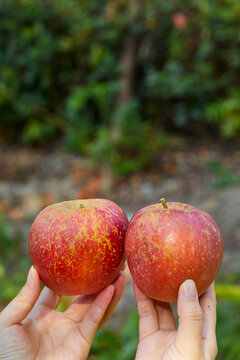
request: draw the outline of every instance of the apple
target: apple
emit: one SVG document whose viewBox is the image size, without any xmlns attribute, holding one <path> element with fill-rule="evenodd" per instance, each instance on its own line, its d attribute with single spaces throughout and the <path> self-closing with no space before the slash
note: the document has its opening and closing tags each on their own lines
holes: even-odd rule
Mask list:
<svg viewBox="0 0 240 360">
<path fill-rule="evenodd" d="M 45 284 L 49 288 L 60 295 L 71 295 L 90 294 L 98 292 L 108 285 L 115 279 L 122 267 L 125 260 L 124 245 L 124 239 L 128 223 L 127 217 L 120 207 L 110 200 L 102 199 L 91 199 L 87 200 L 78 200 L 66 201 L 48 206 L 39 213 L 32 224 L 29 236 L 29 252 L 32 263 L 39 273 L 41 279 Z"/>
<path fill-rule="evenodd" d="M 154 299 L 166 302 L 176 302 L 179 288 L 182 283 L 187 279 L 191 279 L 195 281 L 199 296 L 208 288 L 215 278 L 221 265 L 223 254 L 223 243 L 221 233 L 216 223 L 210 215 L 206 212 L 188 204 L 173 202 L 166 203 L 166 199 L 161 199 L 160 203 L 145 207 L 137 212 L 133 217 L 129 223 L 125 239 L 125 248 L 128 265 L 133 279 L 139 288 L 148 296 Z"/>
</svg>

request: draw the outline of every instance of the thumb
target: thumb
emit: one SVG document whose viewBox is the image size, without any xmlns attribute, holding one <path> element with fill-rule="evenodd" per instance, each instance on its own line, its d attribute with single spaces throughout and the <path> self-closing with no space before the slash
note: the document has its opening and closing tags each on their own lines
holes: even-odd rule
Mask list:
<svg viewBox="0 0 240 360">
<path fill-rule="evenodd" d="M 176 341 L 176 347 L 182 352 L 187 350 L 189 358 L 190 359 L 196 358 L 202 354 L 201 340 L 202 326 L 202 311 L 198 299 L 198 295 L 196 287 L 194 281 L 190 280 L 186 280 L 181 286 L 179 290 L 177 308 L 178 309 L 179 323 L 178 331 Z"/>
<path fill-rule="evenodd" d="M 32 265 L 28 274 L 27 282 L 16 297 L 8 304 L 0 314 L 0 326 L 9 326 L 20 323 L 28 314 L 32 309 L 41 292 L 41 285 L 39 275 Z"/>
</svg>

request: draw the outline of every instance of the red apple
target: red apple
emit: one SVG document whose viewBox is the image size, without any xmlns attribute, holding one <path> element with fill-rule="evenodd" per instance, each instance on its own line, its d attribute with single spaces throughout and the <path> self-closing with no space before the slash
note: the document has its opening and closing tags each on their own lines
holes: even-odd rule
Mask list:
<svg viewBox="0 0 240 360">
<path fill-rule="evenodd" d="M 63 295 L 69 295 L 90 294 L 100 291 L 114 280 L 122 267 L 125 259 L 124 250 L 124 239 L 128 223 L 127 217 L 118 205 L 109 200 L 101 199 L 91 199 L 87 200 L 79 200 L 67 201 L 49 206 L 40 212 L 33 222 L 30 232 L 29 239 L 29 251 L 32 263 L 39 273 L 44 284 L 58 294 Z"/>
<path fill-rule="evenodd" d="M 188 279 L 194 280 L 196 284 L 199 296 L 205 291 L 215 278 L 219 270 L 222 261 L 223 253 L 223 245 L 221 233 L 217 225 L 211 216 L 206 212 L 188 204 L 173 202 L 166 203 L 165 199 L 161 199 L 162 203 L 151 205 L 140 210 L 134 215 L 129 224 L 125 240 L 125 248 L 127 260 L 131 274 L 138 287 L 148 296 L 155 299 L 166 302 L 176 302 L 179 288 L 182 283 Z"/>
</svg>

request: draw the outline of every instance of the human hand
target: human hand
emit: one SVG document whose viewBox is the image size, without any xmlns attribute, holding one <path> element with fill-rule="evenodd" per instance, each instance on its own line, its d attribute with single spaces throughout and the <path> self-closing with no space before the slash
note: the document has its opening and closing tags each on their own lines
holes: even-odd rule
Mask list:
<svg viewBox="0 0 240 360">
<path fill-rule="evenodd" d="M 179 325 L 177 330 L 170 304 L 153 300 L 149 298 L 134 284 L 134 290 L 138 309 L 139 319 L 139 344 L 137 349 L 136 360 L 212 360 L 216 358 L 217 354 L 217 345 L 215 332 L 216 320 L 216 298 L 213 283 L 202 296 L 198 299 L 196 288 L 193 280 L 187 280 L 181 286 L 179 290 L 177 307 L 179 320 Z"/>
<path fill-rule="evenodd" d="M 28 360 L 35 359 L 53 360 L 55 359 L 82 360 L 87 358 L 94 336 L 100 325 L 104 323 L 111 315 L 122 295 L 125 282 L 124 274 L 120 273 L 115 281 L 98 294 L 81 296 L 72 303 L 66 311 L 62 312 L 55 311 L 60 301 L 61 297 L 46 287 L 41 291 L 41 287 L 39 275 L 35 269 L 31 266 L 28 276 L 27 282 L 20 292 L 0 314 L 0 359 Z"/>
</svg>

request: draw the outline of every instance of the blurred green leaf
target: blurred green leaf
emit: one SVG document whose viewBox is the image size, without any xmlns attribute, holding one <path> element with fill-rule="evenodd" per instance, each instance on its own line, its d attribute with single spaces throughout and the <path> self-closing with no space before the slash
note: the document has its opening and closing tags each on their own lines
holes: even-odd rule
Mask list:
<svg viewBox="0 0 240 360">
<path fill-rule="evenodd" d="M 222 187 L 230 185 L 240 185 L 240 173 L 235 174 L 229 171 L 221 162 L 213 160 L 208 160 L 207 164 L 211 171 L 215 174 L 216 178 L 212 181 L 212 185 L 216 187 Z"/>
<path fill-rule="evenodd" d="M 30 266 L 30 260 L 25 254 L 23 250 L 22 242 L 23 240 L 21 234 L 14 232 L 10 224 L 7 220 L 5 216 L 0 211 L 0 276 L 1 282 L 0 301 L 0 305 L 8 303 L 18 292 L 21 288 L 26 280 L 27 272 Z"/>
<path fill-rule="evenodd" d="M 225 299 L 238 302 L 240 303 L 240 287 L 239 285 L 229 284 L 225 284 L 217 283 L 215 286 L 216 294 L 219 299 Z"/>
<path fill-rule="evenodd" d="M 0 278 L 3 278 L 5 274 L 6 270 L 4 266 L 2 265 L 4 264 L 0 264 Z"/>
</svg>

